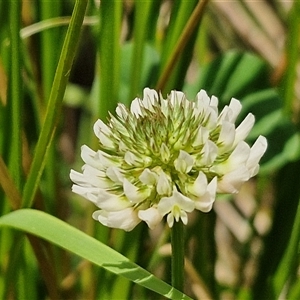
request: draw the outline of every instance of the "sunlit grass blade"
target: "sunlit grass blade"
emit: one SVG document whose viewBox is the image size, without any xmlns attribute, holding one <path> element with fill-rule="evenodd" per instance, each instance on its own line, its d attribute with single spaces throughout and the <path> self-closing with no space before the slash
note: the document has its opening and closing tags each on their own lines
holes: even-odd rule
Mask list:
<svg viewBox="0 0 300 300">
<path fill-rule="evenodd" d="M 64 43 L 56 72 L 49 99 L 45 120 L 36 148 L 28 178 L 25 184 L 23 194 L 23 200 L 22 207 L 31 207 L 39 182 L 46 160 L 48 150 L 52 142 L 59 119 L 61 106 L 63 97 L 70 73 L 78 42 L 81 28 L 88 0 L 77 0 L 75 4 L 74 10 Z"/>
<path fill-rule="evenodd" d="M 9 227 L 30 233 L 48 241 L 98 265 L 115 274 L 125 277 L 129 280 L 134 282 L 168 298 L 173 299 L 190 299 L 189 297 L 176 290 L 147 271 L 134 263 L 119 253 L 91 237 L 62 221 L 44 212 L 30 209 L 21 209 L 0 217 L 0 226 Z"/>
</svg>

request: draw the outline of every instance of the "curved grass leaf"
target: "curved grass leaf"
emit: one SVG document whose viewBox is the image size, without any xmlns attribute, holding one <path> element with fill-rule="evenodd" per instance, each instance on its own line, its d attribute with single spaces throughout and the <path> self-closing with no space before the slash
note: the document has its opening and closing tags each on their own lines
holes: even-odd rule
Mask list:
<svg viewBox="0 0 300 300">
<path fill-rule="evenodd" d="M 149 272 L 132 262 L 121 254 L 95 239 L 64 222 L 48 214 L 41 211 L 30 209 L 21 209 L 0 217 L 0 227 L 9 227 L 35 235 L 69 251 L 99 266 L 104 268 L 108 271 L 124 277 L 134 282 L 170 299 L 191 299 L 156 277 Z"/>
</svg>

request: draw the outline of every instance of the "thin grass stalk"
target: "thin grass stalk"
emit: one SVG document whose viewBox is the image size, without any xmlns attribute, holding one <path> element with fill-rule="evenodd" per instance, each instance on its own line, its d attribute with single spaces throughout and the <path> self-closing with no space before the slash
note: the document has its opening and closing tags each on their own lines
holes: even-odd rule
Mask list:
<svg viewBox="0 0 300 300">
<path fill-rule="evenodd" d="M 172 286 L 178 290 L 183 292 L 184 284 L 184 226 L 181 220 L 177 221 L 179 222 L 174 222 L 174 224 L 172 228 L 171 229 L 171 235 L 172 255 L 171 257 L 172 261 L 172 265 L 171 263 L 172 271 L 171 269 L 172 277 Z"/>
<path fill-rule="evenodd" d="M 201 20 L 205 10 L 207 4 L 208 4 L 209 0 L 202 0 L 204 1 L 199 1 L 180 36 L 175 46 L 168 59 L 166 64 L 161 73 L 156 86 L 156 90 L 163 90 L 167 82 L 170 75 L 176 64 L 176 62 L 187 44 L 194 31 Z"/>
<path fill-rule="evenodd" d="M 290 12 L 289 20 L 288 33 L 286 45 L 286 53 L 287 65 L 286 72 L 284 80 L 283 88 L 284 94 L 284 113 L 291 115 L 293 110 L 293 105 L 295 94 L 295 85 L 296 71 L 297 63 L 299 55 L 299 48 L 300 26 L 300 1 L 294 1 L 293 6 Z M 298 115 L 298 121 L 298 126 L 300 121 Z"/>
<path fill-rule="evenodd" d="M 101 2 L 100 13 L 100 23 L 99 50 L 99 54 L 100 62 L 99 66 L 100 80 L 99 84 L 100 86 L 100 96 L 99 109 L 97 117 L 104 119 L 108 116 L 108 112 L 113 112 L 118 102 L 119 96 L 120 74 L 120 58 L 121 60 L 120 41 L 122 13 L 123 1 L 102 0 Z"/>
<path fill-rule="evenodd" d="M 12 209 L 17 209 L 20 207 L 21 203 L 21 196 L 11 176 L 7 167 L 4 162 L 2 157 L 0 155 L 0 184 L 5 193 L 8 198 L 9 202 L 10 200 L 10 205 Z"/>
<path fill-rule="evenodd" d="M 47 256 L 46 250 L 50 251 L 49 250 L 49 248 L 47 249 L 43 246 L 44 242 L 38 238 L 32 235 L 28 234 L 27 233 L 27 237 L 29 241 L 34 252 L 36 258 L 38 262 L 41 272 L 43 278 L 48 291 L 49 295 L 51 299 L 59 299 L 59 287 L 57 283 L 57 277 L 55 273 L 53 262 L 52 262 L 48 259 L 49 255 Z"/>
<path fill-rule="evenodd" d="M 24 245 L 24 235 L 19 232 L 15 232 L 10 242 L 10 249 L 9 253 L 10 253 L 5 271 L 4 284 L 3 299 L 18 299 L 17 290 L 15 287 L 19 277 L 21 260 L 22 260 Z"/>
<path fill-rule="evenodd" d="M 43 97 L 44 99 L 48 99 L 51 92 L 52 83 L 55 75 L 55 67 L 57 63 L 59 57 L 60 41 L 60 37 L 59 33 L 58 28 L 47 30 L 41 33 L 41 65 Z M 46 177 L 45 184 L 45 204 L 48 211 L 53 213 L 54 209 L 56 196 L 57 192 L 56 182 L 57 172 L 55 165 L 56 157 L 56 153 L 55 149 L 52 144 L 48 151 L 48 156 L 45 168 L 45 173 Z M 41 3 L 41 19 L 48 19 L 52 17 L 55 17 L 61 14 L 61 4 L 59 1 L 55 6 L 51 1 L 43 0 Z M 53 43 L 54 40 L 57 43 Z"/>
<path fill-rule="evenodd" d="M 134 38 L 131 67 L 131 74 L 130 87 L 129 100 L 134 98 L 138 94 L 141 82 L 142 67 L 144 60 L 144 50 L 147 39 L 148 31 L 147 33 L 148 27 L 148 19 L 150 15 L 151 10 L 151 6 L 155 5 L 155 0 L 154 2 L 150 1 L 142 2 L 144 1 L 136 1 L 135 3 Z"/>
<path fill-rule="evenodd" d="M 296 268 L 295 267 L 298 262 L 299 247 L 300 239 L 300 205 L 298 205 L 297 211 L 294 224 L 292 230 L 291 236 L 286 250 L 273 278 L 273 283 L 274 295 L 277 300 L 287 282 L 289 277 L 291 274 L 291 270 Z"/>
<path fill-rule="evenodd" d="M 300 279 L 298 278 L 296 282 L 291 288 L 288 294 L 289 299 L 300 299 Z"/>
<path fill-rule="evenodd" d="M 76 51 L 79 39 L 82 24 L 88 0 L 76 0 L 74 9 L 71 20 L 62 49 L 50 95 L 44 124 L 41 131 L 38 141 L 28 177 L 24 187 L 22 207 L 31 207 L 45 164 L 49 147 L 51 146 L 56 129 L 59 120 L 64 93 L 69 77 L 72 65 Z"/>
<path fill-rule="evenodd" d="M 98 51 L 99 63 L 98 67 L 99 79 L 98 83 L 100 88 L 96 116 L 92 116 L 100 119 L 105 120 L 109 112 L 113 112 L 119 100 L 120 72 L 121 51 L 120 42 L 123 1 L 117 1 L 103 0 L 101 2 L 99 18 L 100 18 L 100 27 L 98 43 Z M 98 293 L 97 297 L 110 297 L 113 292 L 110 288 L 107 290 L 107 283 L 111 278 L 110 274 L 103 270 L 99 270 L 98 276 L 97 293 Z M 98 226 L 95 237 L 103 241 L 103 237 L 108 238 L 108 234 L 110 231 L 105 226 Z M 86 272 L 85 276 L 90 277 L 92 276 Z M 103 242 L 107 244 L 107 240 Z M 87 285 L 86 288 L 91 289 Z M 92 271 L 90 269 L 86 271 Z"/>
<path fill-rule="evenodd" d="M 10 26 L 11 58 L 10 62 L 11 64 L 9 80 L 9 106 L 11 109 L 11 118 L 10 122 L 11 126 L 11 141 L 9 157 L 9 166 L 10 172 L 17 188 L 21 189 L 22 165 L 22 140 L 21 136 L 22 128 L 21 114 L 23 104 L 21 72 L 22 68 L 21 57 L 21 45 L 19 32 L 21 24 L 21 0 L 10 1 L 9 19 L 10 21 Z"/>
<path fill-rule="evenodd" d="M 21 141 L 22 123 L 21 119 L 22 103 L 22 90 L 21 71 L 22 67 L 21 58 L 21 45 L 19 32 L 21 25 L 21 1 L 18 0 L 9 2 L 9 27 L 10 55 L 8 58 L 9 63 L 8 68 L 9 77 L 8 86 L 8 99 L 7 106 L 9 130 L 10 135 L 6 137 L 10 142 L 8 156 L 8 171 L 3 160 L 1 158 L 1 172 L 2 178 L 1 182 L 6 190 L 11 189 L 8 193 L 10 194 L 10 203 L 15 209 L 19 207 L 20 202 L 19 191 L 21 187 L 22 175 L 22 146 Z M 23 247 L 23 239 L 20 233 L 12 233 L 12 237 L 13 243 L 8 245 L 10 245 L 9 258 L 6 270 L 4 297 L 17 297 L 22 296 L 17 294 L 13 287 L 12 283 L 19 287 L 18 292 L 25 289 L 20 281 L 21 275 L 21 266 L 24 258 Z M 17 244 L 19 247 L 15 248 Z"/>
</svg>

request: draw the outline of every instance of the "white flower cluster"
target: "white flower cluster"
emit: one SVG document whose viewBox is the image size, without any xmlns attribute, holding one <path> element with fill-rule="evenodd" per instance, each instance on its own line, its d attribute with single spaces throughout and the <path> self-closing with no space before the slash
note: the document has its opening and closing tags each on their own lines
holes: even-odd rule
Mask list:
<svg viewBox="0 0 300 300">
<path fill-rule="evenodd" d="M 99 119 L 94 126 L 94 131 L 100 142 L 99 148 L 96 152 L 84 145 L 81 154 L 85 164 L 81 173 L 71 170 L 70 176 L 74 184 L 72 190 L 95 204 L 101 209 L 94 212 L 93 217 L 104 225 L 129 231 L 142 221 L 146 222 L 152 230 L 166 216 L 169 227 L 181 219 L 185 225 L 188 221 L 188 214 L 196 209 L 205 212 L 210 211 L 217 193 L 237 193 L 244 182 L 256 175 L 259 169 L 259 161 L 266 150 L 267 144 L 266 138 L 260 135 L 251 148 L 244 140 L 254 125 L 254 116 L 250 113 L 236 128 L 235 121 L 242 108 L 240 102 L 234 98 L 218 115 L 218 99 L 212 95 L 211 99 L 203 89 L 199 92 L 194 102 L 188 100 L 182 92 L 172 91 L 166 100 L 154 90 L 145 88 L 143 99 L 136 98 L 132 103 L 129 111 L 123 104 L 119 104 L 116 110 L 116 116 L 111 115 L 107 125 Z"/>
</svg>

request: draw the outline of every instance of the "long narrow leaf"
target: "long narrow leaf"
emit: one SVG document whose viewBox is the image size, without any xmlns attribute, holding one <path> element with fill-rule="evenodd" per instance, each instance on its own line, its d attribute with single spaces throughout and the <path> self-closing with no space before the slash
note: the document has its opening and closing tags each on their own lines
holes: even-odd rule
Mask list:
<svg viewBox="0 0 300 300">
<path fill-rule="evenodd" d="M 119 253 L 91 237 L 62 221 L 48 214 L 41 211 L 30 209 L 21 209 L 0 217 L 0 226 L 5 227 L 10 227 L 33 234 L 69 251 L 111 272 L 122 276 L 138 284 L 156 292 L 170 299 L 190 299 L 189 297 L 176 290 L 172 287 L 159 279 L 144 269 L 140 267 Z"/>
<path fill-rule="evenodd" d="M 21 173 L 22 160 L 21 133 L 22 129 L 21 122 L 22 96 L 21 66 L 21 47 L 19 31 L 20 31 L 21 15 L 21 1 L 17 0 L 10 2 L 10 22 L 11 52 L 11 61 L 9 81 L 9 97 L 8 102 L 11 113 L 11 141 L 9 157 L 9 168 L 17 188 L 21 187 Z"/>
<path fill-rule="evenodd" d="M 23 207 L 30 207 L 33 201 L 45 163 L 47 155 L 47 152 L 52 142 L 58 121 L 61 105 L 75 54 L 79 38 L 81 28 L 88 0 L 77 0 L 75 4 L 74 10 L 62 50 L 55 76 L 50 96 L 44 125 L 40 134 L 35 153 L 28 178 L 23 191 Z"/>
</svg>

